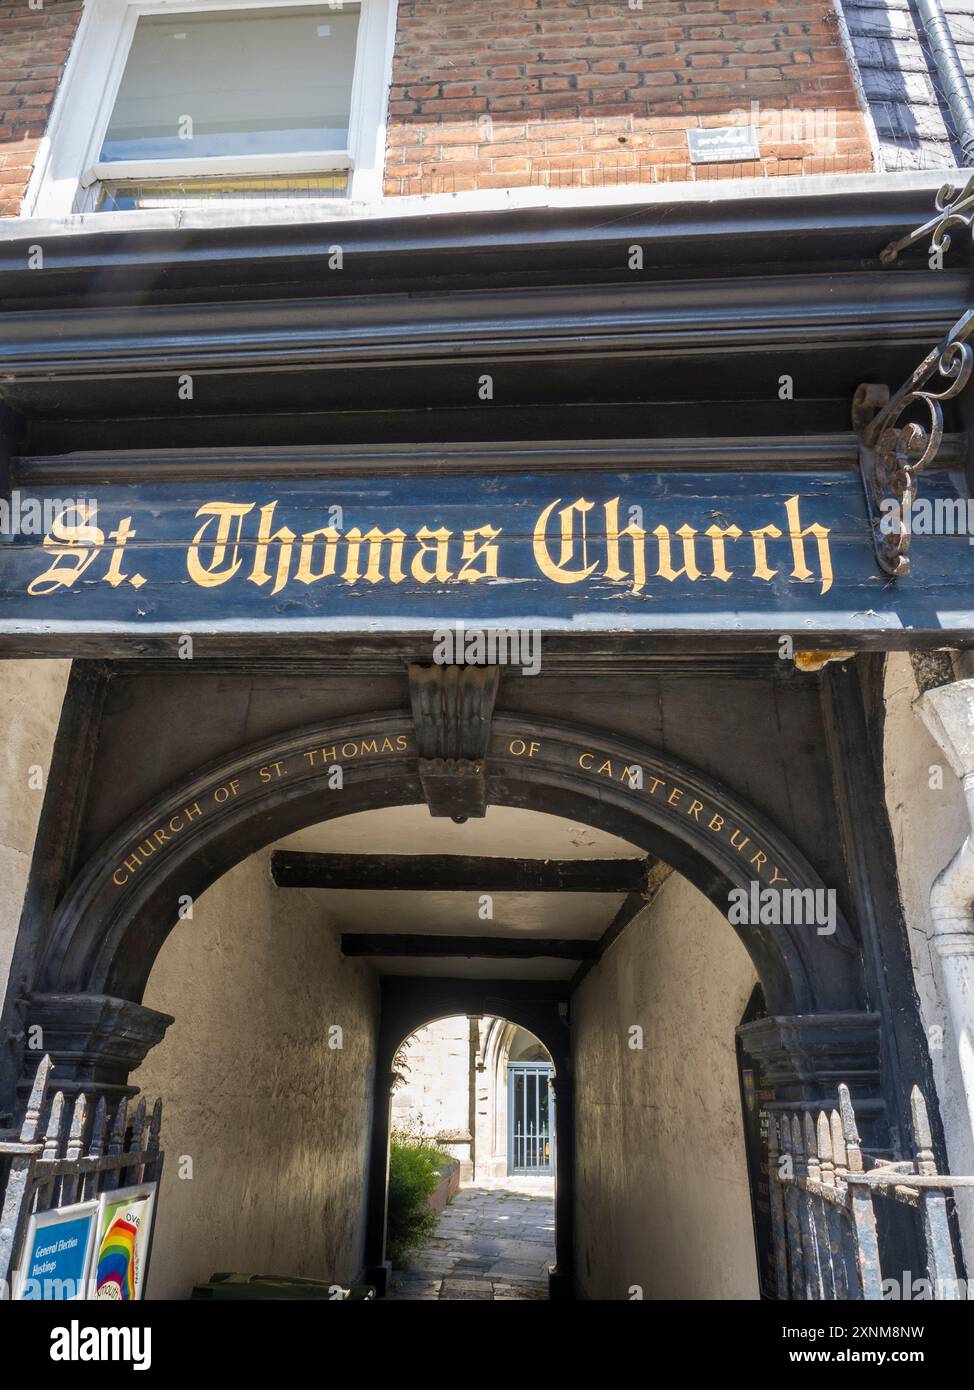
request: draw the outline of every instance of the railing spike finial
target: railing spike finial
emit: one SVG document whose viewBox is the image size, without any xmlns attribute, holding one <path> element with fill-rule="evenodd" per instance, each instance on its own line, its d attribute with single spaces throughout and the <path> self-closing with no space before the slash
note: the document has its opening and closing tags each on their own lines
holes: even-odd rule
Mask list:
<svg viewBox="0 0 974 1390">
<path fill-rule="evenodd" d="M 838 1086 L 839 1106 L 847 1155 L 849 1172 L 860 1173 L 864 1171 L 859 1135 L 854 1111 L 848 1086 L 843 1083 Z"/>
<path fill-rule="evenodd" d="M 100 1157 L 104 1151 L 104 1144 L 107 1121 L 107 1103 L 105 1095 L 101 1095 L 98 1100 L 95 1109 L 89 1153 L 91 1157 Z"/>
<path fill-rule="evenodd" d="M 53 1099 L 46 1129 L 44 1150 L 42 1156 L 44 1160 L 51 1161 L 59 1157 L 60 1140 L 62 1130 L 65 1106 L 65 1099 L 63 1091 L 58 1091 Z"/>
<path fill-rule="evenodd" d="M 837 1176 L 841 1181 L 848 1170 L 848 1162 L 843 1129 L 841 1118 L 837 1110 L 833 1109 L 829 1116 L 829 1125 L 831 1134 L 833 1155 Z"/>
<path fill-rule="evenodd" d="M 72 1111 L 65 1154 L 65 1158 L 70 1162 L 75 1163 L 82 1157 L 88 1109 L 88 1097 L 82 1091 L 76 1098 Z M 60 1192 L 59 1205 L 71 1205 L 77 1198 L 80 1182 L 80 1174 L 69 1172 L 63 1176 Z"/>
<path fill-rule="evenodd" d="M 803 1117 L 804 1148 L 807 1155 L 808 1177 L 813 1181 L 821 1181 L 821 1169 L 815 1124 L 810 1112 L 805 1111 Z"/>
<path fill-rule="evenodd" d="M 103 1093 L 98 1099 L 95 1108 L 88 1151 L 88 1157 L 98 1160 L 104 1154 L 107 1119 L 107 1102 Z M 98 1194 L 100 1178 L 97 1171 L 91 1171 L 85 1175 L 82 1188 L 85 1199 L 90 1199 Z"/>
<path fill-rule="evenodd" d="M 73 1108 L 69 1132 L 69 1141 L 72 1145 L 81 1143 L 84 1133 L 87 1116 L 88 1098 L 86 1093 L 82 1092 L 77 1095 Z"/>
<path fill-rule="evenodd" d="M 53 1098 L 48 1118 L 40 1160 L 41 1164 L 52 1164 L 61 1157 L 61 1147 L 65 1109 L 65 1099 L 63 1091 L 58 1091 Z M 53 1178 L 37 1183 L 35 1211 L 42 1212 L 48 1210 L 52 1204 L 57 1180 Z"/>
<path fill-rule="evenodd" d="M 791 1118 L 791 1133 L 796 1172 L 805 1173 L 805 1152 L 802 1133 L 802 1125 L 798 1114 L 794 1113 Z"/>
<path fill-rule="evenodd" d="M 835 1168 L 831 1132 L 828 1118 L 824 1111 L 819 1111 L 816 1122 L 818 1156 L 820 1160 L 822 1181 L 828 1186 L 835 1186 Z"/>
<path fill-rule="evenodd" d="M 124 1097 L 119 1101 L 109 1138 L 109 1153 L 116 1155 L 122 1152 L 127 1121 L 128 1111 L 128 1099 Z"/>
<path fill-rule="evenodd" d="M 27 1106 L 20 1136 L 20 1143 L 33 1143 L 38 1135 L 47 1087 L 54 1064 L 50 1054 L 45 1054 L 38 1065 Z"/>
<path fill-rule="evenodd" d="M 921 1174 L 934 1175 L 937 1171 L 936 1162 L 933 1147 L 933 1138 L 925 1099 L 918 1086 L 914 1085 L 911 1091 L 911 1108 L 915 1145 L 917 1172 Z"/>
<path fill-rule="evenodd" d="M 147 1104 L 146 1099 L 143 1095 L 138 1102 L 133 1120 L 132 1129 L 132 1140 L 130 1144 L 130 1149 L 136 1149 L 140 1146 L 142 1130 L 144 1126 L 147 1109 Z"/>
<path fill-rule="evenodd" d="M 778 1130 L 778 1121 L 776 1116 L 773 1112 L 768 1114 L 768 1138 L 769 1170 L 776 1165 L 770 1161 L 776 1158 L 780 1151 L 780 1144 Z"/>
</svg>

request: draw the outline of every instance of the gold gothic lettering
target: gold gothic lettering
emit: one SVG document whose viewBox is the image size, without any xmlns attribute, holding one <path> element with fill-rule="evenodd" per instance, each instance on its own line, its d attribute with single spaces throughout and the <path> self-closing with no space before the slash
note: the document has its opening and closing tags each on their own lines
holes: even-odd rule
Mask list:
<svg viewBox="0 0 974 1390">
<path fill-rule="evenodd" d="M 516 565 L 514 573 L 503 572 L 500 527 L 484 522 L 455 531 L 443 525 L 421 524 L 410 532 L 400 526 L 317 526 L 301 532 L 289 524 L 279 500 L 264 503 L 212 500 L 195 509 L 193 534 L 185 550 L 185 572 L 192 584 L 206 591 L 246 580 L 273 598 L 295 584 L 308 587 L 324 582 L 347 587 L 420 586 L 420 592 L 443 586 L 527 580 L 525 547 L 540 578 L 558 586 L 599 585 L 598 596 L 612 596 L 608 584 L 640 596 L 656 581 L 669 588 L 701 585 L 702 596 L 709 580 L 725 585 L 755 580 L 770 584 L 783 570 L 795 582 L 815 584 L 824 596 L 835 582 L 829 528 L 802 515 L 802 499 L 796 493 L 782 500 L 780 521 L 745 528 L 717 513 L 723 524 L 647 524 L 640 505 L 626 505 L 618 495 L 598 505 L 582 496 L 566 503 L 559 497 L 541 509 L 522 542 L 506 542 Z M 42 544 L 50 565 L 26 585 L 30 597 L 41 597 L 74 587 L 81 581 L 140 587 L 149 582 L 143 574 L 125 573 L 126 546 L 137 537 L 140 557 L 154 555 L 150 525 L 124 517 L 107 533 L 94 524 L 94 513 L 79 505 L 59 516 Z"/>
</svg>

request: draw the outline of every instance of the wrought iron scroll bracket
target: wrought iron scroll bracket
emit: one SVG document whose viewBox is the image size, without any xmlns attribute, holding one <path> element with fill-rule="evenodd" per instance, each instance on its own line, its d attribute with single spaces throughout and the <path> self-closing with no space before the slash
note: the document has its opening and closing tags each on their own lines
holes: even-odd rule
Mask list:
<svg viewBox="0 0 974 1390">
<path fill-rule="evenodd" d="M 890 242 L 879 255 L 882 265 L 892 265 L 898 258 L 900 252 L 924 240 L 929 234 L 931 250 L 945 255 L 951 244 L 950 228 L 960 227 L 974 234 L 974 175 L 962 189 L 948 183 L 942 186 L 935 198 L 936 215 L 904 237 Z"/>
<path fill-rule="evenodd" d="M 894 395 L 883 384 L 863 383 L 856 390 L 852 411 L 853 426 L 859 437 L 859 460 L 877 559 L 882 569 L 894 578 L 908 574 L 912 516 L 921 474 L 935 462 L 943 439 L 943 403 L 959 395 L 971 377 L 974 355 L 969 339 L 974 335 L 974 308 L 961 317 Z M 911 410 L 922 418 L 903 420 Z"/>
</svg>

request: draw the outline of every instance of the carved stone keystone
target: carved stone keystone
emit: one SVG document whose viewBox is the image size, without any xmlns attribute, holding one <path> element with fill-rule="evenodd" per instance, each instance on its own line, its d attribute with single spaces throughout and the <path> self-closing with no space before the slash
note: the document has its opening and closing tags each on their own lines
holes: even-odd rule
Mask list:
<svg viewBox="0 0 974 1390">
<path fill-rule="evenodd" d="M 420 779 L 431 816 L 459 820 L 486 815 L 486 756 L 499 678 L 499 668 L 461 665 L 409 666 L 410 695 L 415 726 Z"/>
</svg>

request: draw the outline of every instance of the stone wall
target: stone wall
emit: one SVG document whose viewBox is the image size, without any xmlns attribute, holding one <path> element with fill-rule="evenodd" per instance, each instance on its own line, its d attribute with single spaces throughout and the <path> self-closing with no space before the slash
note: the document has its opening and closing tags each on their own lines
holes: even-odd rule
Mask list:
<svg viewBox="0 0 974 1390">
<path fill-rule="evenodd" d="M 942 752 L 912 708 L 918 692 L 909 655 L 895 652 L 887 658 L 886 680 L 885 777 L 887 806 L 894 838 L 900 893 L 906 923 L 922 1022 L 927 1036 L 951 1171 L 960 1174 L 974 1174 L 974 1143 L 964 1104 L 955 1043 L 950 1036 L 936 959 L 930 944 L 932 932 L 929 896 L 934 880 L 962 843 L 969 828 L 961 786 Z M 960 1194 L 956 1200 L 968 1265 L 974 1260 L 974 1198 Z"/>
<path fill-rule="evenodd" d="M 195 904 L 193 920 L 180 923 L 167 940 L 152 971 L 144 1003 L 177 1016 L 167 1036 L 132 1078 L 150 1098 L 163 1095 L 165 1161 L 148 1294 L 154 1298 L 187 1298 L 194 1283 L 220 1269 L 350 1281 L 362 1270 L 365 1187 L 379 994 L 370 968 L 341 958 L 336 937 L 310 892 L 276 890 L 270 879 L 268 850 L 243 862 L 211 887 Z M 329 1046 L 331 1025 L 342 1028 L 341 1049 Z"/>
<path fill-rule="evenodd" d="M 751 961 L 727 921 L 695 888 L 674 873 L 650 908 L 632 923 L 578 989 L 573 1006 L 576 1113 L 576 1277 L 582 1296 L 602 1300 L 626 1299 L 635 1284 L 646 1299 L 749 1299 L 757 1297 L 757 1274 L 734 1034 L 757 979 Z M 629 1029 L 643 1027 L 643 1050 L 629 1049 Z"/>
<path fill-rule="evenodd" d="M 505 1020 L 490 1016 L 470 1020 L 464 1015 L 438 1020 L 412 1034 L 402 1049 L 402 1082 L 393 1094 L 393 1126 L 430 1139 L 461 1162 L 461 1179 L 488 1182 L 508 1175 L 508 1062 L 526 1059 L 551 1061 L 537 1037 Z"/>
<path fill-rule="evenodd" d="M 18 930 L 37 829 L 70 666 L 67 661 L 0 661 L 0 725 L 4 732 L 0 745 L 0 882 L 4 885 L 0 898 L 0 994 L 5 989 Z"/>
<path fill-rule="evenodd" d="M 464 1014 L 435 1021 L 411 1035 L 403 1049 L 403 1082 L 393 1094 L 392 1126 L 436 1141 L 439 1134 L 452 1136 L 451 1140 L 444 1140 L 437 1145 L 459 1160 L 464 1181 L 473 1176 L 472 1162 L 470 1084 L 471 1068 L 471 1024 Z"/>
</svg>

